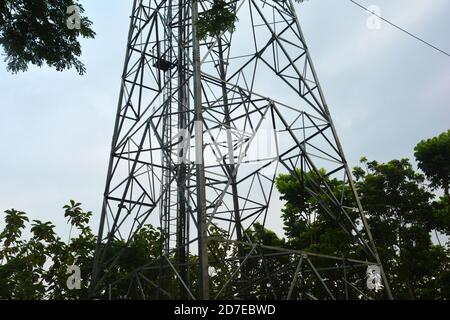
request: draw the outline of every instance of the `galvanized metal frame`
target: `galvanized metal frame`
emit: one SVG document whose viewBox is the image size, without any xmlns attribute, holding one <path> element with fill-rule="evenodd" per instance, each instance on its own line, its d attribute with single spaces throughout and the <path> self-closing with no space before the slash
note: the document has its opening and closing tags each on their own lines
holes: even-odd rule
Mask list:
<svg viewBox="0 0 450 320">
<path fill-rule="evenodd" d="M 213 1 L 158 0 L 134 0 L 119 100 L 113 137 L 91 285 L 91 296 L 102 297 L 114 283 L 108 283 L 108 273 L 113 270 L 132 239 L 143 226 L 150 223 L 161 228 L 164 239 L 160 256 L 154 262 L 137 268 L 130 279 L 130 290 L 121 297 L 130 297 L 133 289 L 142 298 L 196 299 L 253 298 L 256 286 L 268 285 L 275 299 L 316 299 L 310 288 L 321 286 L 330 299 L 358 297 L 371 298 L 365 289 L 364 266 L 381 264 L 338 137 L 291 0 L 232 0 L 230 5 L 241 21 L 250 23 L 250 30 L 236 29 L 235 33 L 223 32 L 220 36 L 201 40 L 196 37 L 194 28 L 200 12 L 208 10 Z M 283 170 L 301 181 L 309 194 L 316 198 L 322 209 L 350 236 L 363 253 L 364 259 L 324 255 L 298 250 L 272 247 L 252 241 L 249 232 L 257 222 L 269 228 L 268 215 L 281 215 L 270 207 L 276 175 Z M 215 258 L 232 270 L 226 282 L 215 288 L 209 287 L 208 255 L 214 242 L 232 247 L 225 256 Z M 268 128 L 275 149 L 270 157 L 246 160 L 247 153 L 261 131 Z M 258 88 L 259 77 L 266 77 L 275 84 L 288 89 L 297 97 L 294 102 L 268 96 Z M 326 179 L 334 177 L 342 179 L 350 188 L 358 207 L 350 209 L 348 195 L 338 191 Z M 235 37 L 244 33 L 252 44 L 253 52 L 243 54 L 232 45 Z M 180 164 L 179 130 L 189 130 L 189 151 Z M 114 238 L 123 240 L 124 247 L 113 256 L 105 256 Z M 252 260 L 261 271 L 261 277 L 255 280 L 248 277 Z M 226 231 L 222 238 L 210 233 L 212 224 Z M 159 270 L 158 282 L 148 278 L 144 273 L 149 270 Z M 178 279 L 178 292 L 173 292 L 168 286 L 172 278 Z M 153 288 L 156 296 L 148 297 L 143 289 L 144 285 Z M 348 281 L 352 272 L 361 276 L 357 283 Z M 382 273 L 387 297 L 392 298 L 384 273 Z M 189 278 L 193 270 L 198 273 L 199 279 L 195 281 Z M 355 212 L 359 214 L 359 226 L 350 215 Z M 286 263 L 275 270 L 270 270 L 282 260 Z M 320 170 L 321 166 L 328 168 L 325 176 Z M 306 172 L 315 172 L 313 177 Z"/>
</svg>

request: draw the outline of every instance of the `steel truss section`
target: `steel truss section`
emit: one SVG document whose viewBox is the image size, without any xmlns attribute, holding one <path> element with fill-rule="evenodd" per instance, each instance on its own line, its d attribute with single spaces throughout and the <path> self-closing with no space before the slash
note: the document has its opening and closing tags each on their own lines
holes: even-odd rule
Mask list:
<svg viewBox="0 0 450 320">
<path fill-rule="evenodd" d="M 229 1 L 238 18 L 236 30 L 198 41 L 192 27 L 197 21 L 197 8 L 202 13 L 212 7 L 213 1 L 157 0 L 134 0 L 107 178 L 91 284 L 91 296 L 100 298 L 184 299 L 315 299 L 319 297 L 333 299 L 373 298 L 366 288 L 366 266 L 381 264 L 343 152 L 316 74 L 291 0 L 249 0 Z M 268 245 L 256 236 L 256 228 L 270 228 L 281 221 L 274 182 L 279 173 L 288 173 L 300 182 L 306 192 L 317 200 L 321 214 L 325 214 L 349 236 L 354 239 L 355 257 L 325 255 Z M 137 236 L 149 224 L 161 229 L 162 237 L 159 252 L 127 272 L 121 269 L 121 261 L 128 255 Z M 344 181 L 347 188 L 329 182 L 334 178 Z M 305 216 L 312 217 L 316 212 L 304 212 Z M 386 297 L 391 295 L 385 280 Z M 113 278 L 111 274 L 124 274 Z"/>
</svg>

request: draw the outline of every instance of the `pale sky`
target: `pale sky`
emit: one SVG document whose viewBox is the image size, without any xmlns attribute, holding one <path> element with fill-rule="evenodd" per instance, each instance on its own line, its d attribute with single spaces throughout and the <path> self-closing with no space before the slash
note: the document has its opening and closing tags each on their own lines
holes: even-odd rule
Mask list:
<svg viewBox="0 0 450 320">
<path fill-rule="evenodd" d="M 94 221 L 98 220 L 102 199 L 128 29 L 131 0 L 83 0 L 83 4 L 97 34 L 96 39 L 83 41 L 83 61 L 87 68 L 87 74 L 79 77 L 73 69 L 61 73 L 47 67 L 30 67 L 29 71 L 15 75 L 6 72 L 6 64 L 0 60 L 0 138 L 2 149 L 0 160 L 0 211 L 12 208 L 26 211 L 31 219 L 52 220 L 61 234 L 67 235 L 68 228 L 64 221 L 62 206 L 71 199 L 82 202 L 84 208 L 95 212 Z M 422 139 L 434 136 L 450 128 L 450 58 L 424 45 L 383 22 L 380 30 L 370 30 L 365 23 L 369 15 L 346 0 L 311 0 L 295 5 L 319 78 L 350 165 L 355 166 L 361 156 L 382 161 L 405 157 L 412 158 L 414 145 Z M 365 6 L 378 5 L 383 16 L 446 51 L 450 52 L 450 0 L 359 0 Z M 3 227 L 3 213 L 0 213 L 0 227 Z"/>
</svg>

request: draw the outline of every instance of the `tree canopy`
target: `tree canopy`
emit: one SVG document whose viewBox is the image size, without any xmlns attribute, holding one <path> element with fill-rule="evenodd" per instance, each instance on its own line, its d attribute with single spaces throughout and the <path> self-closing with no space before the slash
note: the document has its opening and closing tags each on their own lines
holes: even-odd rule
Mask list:
<svg viewBox="0 0 450 320">
<path fill-rule="evenodd" d="M 86 70 L 85 66 L 79 59 L 82 53 L 80 41 L 80 37 L 87 38 L 94 38 L 95 33 L 91 28 L 92 22 L 86 17 L 80 16 L 80 28 L 69 28 L 66 22 L 73 12 L 67 13 L 69 7 L 75 5 L 80 9 L 80 13 L 84 12 L 83 6 L 78 1 L 68 0 L 0 0 L 0 44 L 3 48 L 8 71 L 14 73 L 27 70 L 30 64 L 38 66 L 47 65 L 61 71 L 74 67 L 79 74 L 84 74 Z"/>
<path fill-rule="evenodd" d="M 435 214 L 439 215 L 442 222 L 448 226 L 450 221 L 450 198 L 449 194 L 450 174 L 450 129 L 448 131 L 430 139 L 420 141 L 416 146 L 414 155 L 418 163 L 418 167 L 424 172 L 427 178 L 431 183 L 431 187 L 435 189 L 442 188 L 445 195 L 434 204 L 440 210 Z M 447 227 L 447 233 L 450 228 Z"/>
<path fill-rule="evenodd" d="M 450 253 L 447 246 L 433 243 L 431 235 L 434 230 L 448 230 L 442 215 L 437 215 L 438 208 L 434 201 L 436 197 L 424 184 L 425 176 L 415 171 L 408 159 L 393 160 L 385 163 L 363 159 L 360 167 L 354 168 L 353 173 L 357 180 L 356 185 L 384 268 L 394 297 L 398 299 L 446 299 L 450 297 Z M 341 228 L 322 211 L 321 207 L 317 205 L 317 199 L 306 192 L 301 182 L 291 174 L 281 174 L 276 181 L 276 186 L 286 204 L 282 210 L 287 246 L 297 250 L 348 257 L 358 257 L 359 251 L 351 236 L 343 232 Z M 345 185 L 342 181 L 329 179 L 327 183 L 336 187 Z M 323 293 L 313 292 L 316 297 L 327 298 Z M 351 217 L 356 224 L 357 215 Z M 306 176 L 315 174 L 307 171 Z"/>
<path fill-rule="evenodd" d="M 198 35 L 199 39 L 206 39 L 208 36 L 215 37 L 219 36 L 221 32 L 230 31 L 234 31 L 237 18 L 235 11 L 230 4 L 232 1 L 228 3 L 223 0 L 214 0 L 214 1 L 211 7 L 203 12 L 199 17 L 197 26 L 198 30 Z"/>
<path fill-rule="evenodd" d="M 96 239 L 89 225 L 92 212 L 82 210 L 81 204 L 71 200 L 64 208 L 64 215 L 71 227 L 71 232 L 68 243 L 57 235 L 51 222 L 44 222 L 37 220 L 31 221 L 30 235 L 27 240 L 24 235 L 30 222 L 26 213 L 13 209 L 5 211 L 5 226 L 0 235 L 0 299 L 87 299 L 89 282 L 91 275 Z M 135 270 L 137 265 L 142 265 L 154 259 L 160 253 L 161 233 L 150 225 L 145 225 L 129 245 L 118 263 L 118 268 L 108 275 L 111 282 L 118 281 L 112 289 L 115 296 L 119 296 L 118 291 L 122 294 L 128 290 L 128 283 L 124 284 L 119 281 Z M 76 264 L 80 269 L 80 288 L 76 290 L 70 290 L 67 285 L 68 275 L 68 267 Z M 117 240 L 113 244 L 109 252 L 125 248 L 124 243 Z M 157 277 L 150 272 L 146 275 L 151 279 Z"/>
<path fill-rule="evenodd" d="M 418 163 L 419 168 L 424 172 L 427 177 L 431 182 L 433 187 L 443 188 L 446 196 L 449 195 L 450 171 L 450 130 L 446 131 L 437 136 L 430 139 L 420 141 L 416 146 L 414 150 L 414 154 Z"/>
<path fill-rule="evenodd" d="M 3 48 L 8 71 L 14 73 L 27 70 L 30 64 L 40 66 L 45 64 L 60 71 L 74 67 L 80 75 L 86 73 L 86 68 L 79 58 L 82 52 L 79 38 L 95 38 L 95 32 L 91 29 L 92 23 L 88 18 L 80 15 L 79 28 L 68 28 L 67 21 L 75 12 L 67 9 L 77 6 L 78 14 L 84 13 L 84 8 L 78 1 L 66 0 L 51 1 L 47 0 L 0 0 L 0 44 Z M 199 39 L 205 39 L 209 36 L 216 37 L 223 31 L 234 31 L 237 18 L 232 2 L 228 2 L 224 0 L 215 0 L 210 7 L 204 7 L 197 24 Z"/>
<path fill-rule="evenodd" d="M 369 217 L 369 223 L 394 296 L 398 299 L 425 299 L 448 298 L 450 294 L 450 284 L 448 280 L 450 276 L 450 258 L 448 248 L 432 243 L 431 234 L 440 223 L 435 219 L 433 201 L 435 196 L 424 186 L 424 176 L 414 170 L 408 159 L 402 159 L 381 163 L 374 161 L 363 161 L 364 168 L 355 169 L 361 173 L 357 182 L 357 187 L 361 196 L 361 200 Z"/>
<path fill-rule="evenodd" d="M 393 160 L 383 163 L 362 158 L 360 166 L 353 168 L 355 183 L 394 297 L 398 299 L 450 299 L 450 260 L 449 243 L 434 243 L 430 234 L 439 232 L 450 235 L 450 225 L 446 202 L 435 193 L 435 187 L 426 185 L 426 176 L 415 170 L 408 159 Z M 7 210 L 4 215 L 5 227 L 0 233 L 0 299 L 79 299 L 88 297 L 88 290 L 97 238 L 90 228 L 91 212 L 82 210 L 80 202 L 71 201 L 64 208 L 64 215 L 71 227 L 70 240 L 66 242 L 56 234 L 54 224 L 50 221 L 29 220 L 26 213 L 13 209 Z M 281 247 L 310 253 L 359 258 L 361 250 L 352 237 L 346 233 L 325 213 L 315 197 L 306 192 L 307 183 L 296 179 L 301 174 L 298 168 L 297 174 L 280 174 L 276 180 L 276 186 L 284 203 L 281 214 L 284 225 L 285 239 L 257 223 L 245 233 L 254 242 L 265 246 L 271 259 L 251 259 L 245 265 L 239 279 L 241 283 L 253 283 L 251 291 L 243 292 L 243 297 L 270 299 L 282 296 L 283 292 L 290 284 L 290 273 L 278 272 L 283 266 L 294 262 L 287 256 L 271 253 L 272 247 Z M 137 268 L 144 265 L 158 265 L 163 239 L 161 231 L 145 224 L 128 244 L 116 239 L 104 254 L 113 256 L 118 250 L 122 252 L 115 268 L 107 274 L 107 283 L 115 283 L 110 292 L 102 292 L 106 296 L 119 297 L 130 290 L 128 278 L 133 276 Z M 231 272 L 237 268 L 238 261 L 223 263 L 231 253 L 243 250 L 242 254 L 248 254 L 251 248 L 242 248 L 219 241 L 210 241 L 209 254 L 211 294 L 215 295 L 226 282 Z M 157 267 L 139 271 L 148 282 L 129 294 L 129 298 L 140 298 L 142 291 L 148 299 L 161 297 L 155 289 L 156 282 L 165 281 L 167 290 L 162 298 L 176 298 L 182 294 L 175 278 L 159 272 Z M 67 290 L 67 267 L 75 264 L 80 267 L 82 279 L 80 290 Z M 327 292 L 314 285 L 313 278 L 305 276 L 301 285 L 311 287 L 310 293 L 318 299 L 327 298 Z M 339 192 L 351 192 L 344 182 L 328 177 L 326 182 Z M 212 238 L 227 238 L 227 232 L 211 224 L 209 233 Z M 198 276 L 196 269 L 190 268 L 189 275 L 194 295 Z M 426 168 L 437 157 L 424 157 L 421 167 Z M 270 281 L 277 281 L 278 287 L 264 285 L 268 274 L 272 274 Z M 347 278 L 360 281 L 361 273 L 349 273 Z M 221 294 L 233 297 L 233 287 L 229 286 Z M 310 257 L 316 267 L 326 270 L 327 266 Z M 314 179 L 316 173 L 306 172 L 303 176 L 305 180 Z M 190 254 L 188 263 L 195 265 L 198 257 Z M 356 224 L 359 217 L 356 213 L 349 217 Z M 383 298 L 382 293 L 373 293 L 371 298 Z M 321 175 L 326 177 L 326 172 L 322 168 Z M 355 295 L 350 298 L 358 299 L 360 295 Z M 355 203 L 346 203 L 351 207 Z"/>
</svg>

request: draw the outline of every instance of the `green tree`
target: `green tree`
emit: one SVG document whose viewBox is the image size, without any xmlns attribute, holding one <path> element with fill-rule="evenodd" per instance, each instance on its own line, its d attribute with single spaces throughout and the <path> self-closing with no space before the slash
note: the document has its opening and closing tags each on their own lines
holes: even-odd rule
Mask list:
<svg viewBox="0 0 450 320">
<path fill-rule="evenodd" d="M 323 207 L 319 204 L 320 198 L 313 196 L 305 190 L 310 180 L 318 180 L 317 174 L 310 172 L 306 172 L 303 176 L 297 168 L 295 176 L 291 174 L 280 174 L 276 180 L 276 186 L 281 195 L 281 199 L 285 201 L 285 205 L 282 211 L 282 216 L 284 223 L 284 228 L 288 241 L 288 245 L 295 249 L 326 254 L 332 254 L 340 256 L 348 256 L 352 254 L 356 248 L 352 246 L 353 243 L 351 235 L 347 234 L 340 226 L 336 224 Z M 348 195 L 344 199 L 350 199 L 349 194 L 350 190 L 343 182 L 336 179 L 325 178 L 327 183 L 336 191 L 336 195 L 339 195 L 342 191 Z M 350 213 L 350 217 L 355 224 L 358 216 L 354 213 Z M 321 176 L 326 176 L 326 172 L 323 169 L 319 171 Z M 347 202 L 346 205 L 352 205 Z"/>
<path fill-rule="evenodd" d="M 369 221 L 377 248 L 395 298 L 400 299 L 425 299 L 448 298 L 449 284 L 444 280 L 449 278 L 449 266 L 450 262 L 449 253 L 445 247 L 433 244 L 431 237 L 431 232 L 435 225 L 432 202 L 434 195 L 425 188 L 423 175 L 414 171 L 408 159 L 394 160 L 384 163 L 374 161 L 368 162 L 364 160 L 365 169 L 360 167 L 355 169 L 355 174 L 358 178 L 357 187 L 361 196 L 361 200 L 369 217 Z"/>
<path fill-rule="evenodd" d="M 71 29 L 66 24 L 68 17 L 67 10 L 69 6 L 76 5 L 80 10 L 81 14 L 84 10 L 79 1 L 67 0 L 0 0 L 0 43 L 5 53 L 8 71 L 14 73 L 27 70 L 29 64 L 41 66 L 45 63 L 59 71 L 74 67 L 80 75 L 86 71 L 84 64 L 79 59 L 82 51 L 79 38 L 94 38 L 95 33 L 91 28 L 92 22 L 86 17 L 81 17 L 79 29 L 75 28 Z"/>
<path fill-rule="evenodd" d="M 431 232 L 436 228 L 442 228 L 442 221 L 435 218 L 434 196 L 424 183 L 425 177 L 414 170 L 407 159 L 397 160 L 381 163 L 362 158 L 363 167 L 354 168 L 353 173 L 356 178 L 356 185 L 362 201 L 375 242 L 391 286 L 395 298 L 412 299 L 426 299 L 449 298 L 450 258 L 448 248 L 434 244 L 431 239 Z M 285 204 L 282 213 L 287 241 L 286 245 L 294 249 L 317 253 L 357 258 L 361 253 L 354 240 L 335 223 L 318 204 L 318 200 L 306 191 L 306 183 L 291 174 L 281 174 L 276 181 L 276 186 Z M 326 182 L 340 193 L 348 194 L 350 191 L 342 181 L 328 178 Z M 305 181 L 313 179 L 317 175 L 309 171 L 303 175 Z M 315 297 L 326 298 L 325 292 L 313 291 Z M 353 222 L 357 225 L 358 215 L 351 215 Z M 354 280 L 360 278 L 361 274 L 351 274 Z M 327 267 L 319 261 L 313 261 L 320 267 Z M 348 207 L 355 207 L 356 203 L 350 203 Z M 322 169 L 322 177 L 326 173 Z M 350 195 L 346 198 L 351 199 Z"/>
<path fill-rule="evenodd" d="M 0 43 L 5 53 L 8 71 L 15 73 L 28 70 L 29 64 L 41 66 L 45 63 L 59 71 L 74 67 L 80 75 L 85 73 L 86 69 L 84 65 L 79 59 L 82 52 L 79 38 L 95 38 L 95 32 L 91 29 L 92 23 L 87 17 L 80 17 L 80 28 L 69 28 L 66 23 L 68 18 L 74 12 L 67 13 L 69 6 L 76 5 L 82 14 L 84 11 L 83 6 L 77 0 L 0 0 Z M 215 0 L 208 9 L 206 1 L 201 1 L 204 11 L 200 16 L 197 24 L 199 39 L 205 39 L 209 36 L 216 37 L 223 31 L 234 31 L 237 18 L 232 1 L 228 2 L 224 0 Z"/>
<path fill-rule="evenodd" d="M 327 196 L 323 194 L 313 196 L 311 192 L 306 191 L 313 189 L 313 183 L 321 181 L 320 175 L 333 191 L 336 198 L 344 200 L 343 204 L 348 207 L 355 207 L 354 203 L 349 201 L 352 199 L 351 190 L 344 182 L 334 178 L 327 177 L 325 169 L 319 170 L 319 175 L 314 172 L 301 172 L 297 168 L 293 174 L 280 174 L 276 180 L 276 186 L 281 195 L 281 199 L 285 201 L 285 205 L 282 211 L 282 215 L 287 242 L 286 244 L 289 248 L 322 255 L 329 255 L 346 258 L 365 259 L 365 255 L 352 234 L 344 231 L 343 226 L 350 230 L 349 222 L 338 224 L 335 219 L 330 216 L 323 204 L 327 202 Z M 308 257 L 316 268 L 323 269 L 321 276 L 328 279 L 328 288 L 332 291 L 334 296 L 343 299 L 342 292 L 342 275 L 336 268 L 335 261 L 313 256 Z M 308 289 L 310 294 L 319 299 L 328 299 L 329 295 L 310 271 L 302 280 L 304 288 Z M 365 276 L 365 270 L 352 268 L 347 271 L 347 280 L 352 283 L 360 283 L 362 287 Z M 348 216 L 354 226 L 359 224 L 359 216 L 357 212 L 348 210 Z M 350 299 L 359 299 L 359 294 L 349 290 Z M 381 294 L 374 294 L 374 298 L 379 297 Z"/>
<path fill-rule="evenodd" d="M 450 172 L 450 129 L 448 131 L 430 139 L 420 141 L 415 147 L 414 154 L 419 168 L 423 171 L 430 182 L 433 189 L 442 188 L 444 192 L 444 196 L 434 202 L 435 211 L 434 211 L 437 228 L 448 235 L 450 235 L 450 198 L 449 194 Z"/>
<path fill-rule="evenodd" d="M 442 188 L 447 199 L 449 195 L 450 171 L 450 129 L 448 131 L 430 139 L 420 141 L 414 149 L 415 153 L 414 154 L 418 163 L 418 167 L 422 170 L 430 181 L 433 188 Z"/>
<path fill-rule="evenodd" d="M 286 247 L 285 239 L 281 238 L 272 231 L 266 228 L 261 223 L 255 223 L 252 228 L 247 230 L 246 234 L 249 238 L 251 243 L 261 245 L 261 247 L 255 248 L 248 246 L 244 246 L 241 250 L 245 256 L 249 255 L 241 268 L 240 278 L 236 281 L 235 285 L 239 287 L 240 295 L 236 298 L 243 299 L 254 299 L 263 300 L 284 298 L 287 287 L 292 279 L 292 275 L 290 271 L 282 271 L 283 267 L 290 263 L 290 259 L 289 255 L 283 254 L 268 247 L 274 247 L 281 248 Z M 238 248 L 234 246 L 233 251 L 237 254 Z M 236 296 L 230 295 L 229 298 L 235 298 Z"/>
<path fill-rule="evenodd" d="M 230 1 L 228 2 L 224 0 L 214 0 L 212 6 L 208 9 L 203 12 L 199 17 L 197 26 L 199 39 L 206 39 L 208 36 L 215 37 L 219 36 L 221 32 L 230 31 L 230 32 L 234 31 L 235 27 L 235 23 L 237 19 L 236 13 L 231 4 L 234 2 Z"/>
<path fill-rule="evenodd" d="M 71 227 L 70 239 L 68 243 L 64 242 L 54 231 L 54 225 L 50 222 L 32 221 L 28 239 L 23 235 L 29 223 L 26 213 L 12 209 L 5 211 L 5 226 L 0 235 L 0 299 L 87 299 L 90 278 L 96 244 L 96 238 L 93 234 L 89 224 L 92 213 L 81 209 L 81 204 L 71 200 L 68 205 L 64 206 L 64 215 L 67 219 Z M 114 242 L 110 250 L 124 250 L 114 270 L 108 274 L 108 281 L 115 284 L 111 288 L 111 296 L 118 297 L 129 291 L 129 283 L 137 267 L 154 261 L 160 253 L 161 233 L 150 225 L 146 225 L 141 228 L 128 246 L 118 240 Z M 81 288 L 76 290 L 69 290 L 67 286 L 68 266 L 77 265 L 81 272 Z M 156 281 L 160 273 L 151 271 L 141 271 L 147 279 Z M 155 295 L 155 287 L 143 286 L 143 291 L 150 297 Z M 105 292 L 105 298 L 109 297 L 109 292 Z"/>
</svg>

